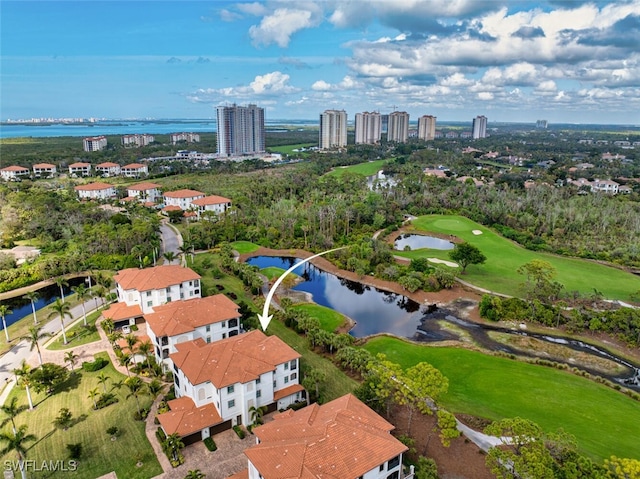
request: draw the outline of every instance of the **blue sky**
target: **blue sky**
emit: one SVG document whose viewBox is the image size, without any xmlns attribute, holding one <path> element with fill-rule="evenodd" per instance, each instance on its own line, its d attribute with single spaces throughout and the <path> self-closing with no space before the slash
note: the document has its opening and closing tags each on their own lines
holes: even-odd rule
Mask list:
<svg viewBox="0 0 640 479">
<path fill-rule="evenodd" d="M 226 2 L 222 1 L 0 1 L 0 119 L 42 117 L 153 118 L 214 118 L 216 105 L 255 103 L 265 108 L 267 119 L 316 119 L 325 108 L 346 109 L 350 119 L 359 111 L 408 111 L 413 119 L 425 114 L 436 115 L 440 121 L 466 121 L 481 113 L 494 121 L 534 121 L 542 118 L 555 122 L 640 124 L 640 0 L 603 1 L 399 0 Z"/>
</svg>

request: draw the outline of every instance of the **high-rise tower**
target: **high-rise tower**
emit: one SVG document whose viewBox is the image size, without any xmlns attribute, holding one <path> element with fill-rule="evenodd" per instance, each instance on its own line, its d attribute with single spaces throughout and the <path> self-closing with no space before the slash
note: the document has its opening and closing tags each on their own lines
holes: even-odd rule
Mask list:
<svg viewBox="0 0 640 479">
<path fill-rule="evenodd" d="M 319 148 L 322 149 L 341 148 L 346 146 L 347 142 L 347 113 L 343 110 L 326 110 L 320 116 L 319 141 Z"/>
<path fill-rule="evenodd" d="M 397 142 L 406 142 L 408 138 L 409 120 L 409 113 L 395 111 L 389 114 L 387 140 Z"/>
<path fill-rule="evenodd" d="M 486 138 L 487 122 L 487 117 L 483 116 L 478 116 L 473 119 L 472 130 L 472 138 L 475 139 Z"/>
<path fill-rule="evenodd" d="M 429 115 L 424 115 L 418 119 L 418 138 L 424 140 L 434 140 L 435 138 L 436 117 Z"/>
<path fill-rule="evenodd" d="M 243 107 L 235 105 L 229 106 L 221 106 L 217 108 L 217 151 L 220 156 L 235 156 L 248 155 L 265 152 L 265 140 L 264 109 L 252 104 Z"/>
<path fill-rule="evenodd" d="M 365 112 L 355 114 L 355 144 L 374 144 L 379 143 L 381 136 L 381 117 L 380 113 L 374 112 Z"/>
</svg>

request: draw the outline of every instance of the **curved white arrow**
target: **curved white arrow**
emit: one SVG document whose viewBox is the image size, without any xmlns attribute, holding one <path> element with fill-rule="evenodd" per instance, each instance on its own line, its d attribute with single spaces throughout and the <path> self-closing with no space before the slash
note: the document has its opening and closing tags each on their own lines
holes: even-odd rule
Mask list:
<svg viewBox="0 0 640 479">
<path fill-rule="evenodd" d="M 315 258 L 331 252 L 346 248 L 344 245 L 343 247 L 331 249 L 311 256 L 300 261 L 287 270 L 278 278 L 269 291 L 267 296 L 265 302 L 262 314 L 257 314 L 262 328 L 265 332 L 273 316 L 269 314 L 269 306 L 275 292 L 286 276 L 299 266 Z"/>
</svg>

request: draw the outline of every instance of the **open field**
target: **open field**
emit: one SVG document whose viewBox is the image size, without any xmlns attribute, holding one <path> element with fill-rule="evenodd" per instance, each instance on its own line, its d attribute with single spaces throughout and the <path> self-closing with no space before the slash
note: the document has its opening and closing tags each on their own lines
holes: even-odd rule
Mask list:
<svg viewBox="0 0 640 479">
<path fill-rule="evenodd" d="M 456 236 L 478 247 L 488 259 L 483 265 L 470 265 L 460 278 L 480 287 L 501 293 L 517 296 L 522 293 L 520 286 L 526 278 L 516 272 L 519 267 L 534 259 L 544 260 L 553 265 L 557 272 L 555 280 L 564 285 L 565 291 L 578 291 L 583 294 L 590 295 L 595 287 L 602 292 L 605 298 L 630 301 L 632 295 L 640 289 L 640 277 L 621 270 L 594 262 L 527 250 L 500 236 L 487 228 L 461 216 L 429 215 L 417 218 L 412 223 L 416 230 Z M 397 255 L 409 258 L 422 257 L 434 257 L 442 259 L 449 259 L 448 252 L 442 250 L 423 249 L 407 252 L 398 250 Z M 475 236 L 471 230 L 479 230 L 483 233 Z"/>
<path fill-rule="evenodd" d="M 314 303 L 303 303 L 299 304 L 296 304 L 292 307 L 305 312 L 310 316 L 318 319 L 320 323 L 320 328 L 329 332 L 333 332 L 345 323 L 345 317 L 341 314 L 334 310 Z"/>
<path fill-rule="evenodd" d="M 302 144 L 285 145 L 269 147 L 269 151 L 289 155 L 293 155 L 306 156 L 306 152 L 292 151 L 294 150 L 298 150 L 302 148 L 307 148 L 317 146 L 317 143 L 300 143 Z"/>
<path fill-rule="evenodd" d="M 341 176 L 347 172 L 354 173 L 365 176 L 370 176 L 375 174 L 383 168 L 383 166 L 391 159 L 382 159 L 384 160 L 379 160 L 367 162 L 349 166 L 347 167 L 335 168 L 326 174 L 336 176 Z"/>
<path fill-rule="evenodd" d="M 236 241 L 231 244 L 232 248 L 240 254 L 244 254 L 253 252 L 259 249 L 259 245 L 248 241 Z"/>
<path fill-rule="evenodd" d="M 97 411 L 93 411 L 93 403 L 89 396 L 89 391 L 95 388 L 101 393 L 103 390 L 96 377 L 103 371 L 111 378 L 107 385 L 108 392 L 116 381 L 127 379 L 110 364 L 100 371 L 94 372 L 81 372 L 68 380 L 66 388 L 56 394 L 48 397 L 43 394 L 32 394 L 36 408 L 32 411 L 23 411 L 16 419 L 16 425 L 27 424 L 28 432 L 35 435 L 40 441 L 28 444 L 27 459 L 34 459 L 38 464 L 44 461 L 66 460 L 69 456 L 66 445 L 72 443 L 82 443 L 82 454 L 75 472 L 64 472 L 64 477 L 93 479 L 114 470 L 120 478 L 147 479 L 161 473 L 162 470 L 145 435 L 144 422 L 133 421 L 133 414 L 136 410 L 135 398 L 126 399 L 127 391 L 126 387 L 113 391 L 120 401 Z M 56 429 L 52 423 L 62 407 L 69 408 L 77 422 L 67 430 Z M 111 441 L 105 430 L 112 426 L 117 426 L 122 431 L 116 441 Z M 17 396 L 20 404 L 28 404 L 25 391 L 14 388 L 9 397 Z M 60 477 L 59 472 L 42 472 L 33 476 L 40 478 Z M 141 396 L 141 406 L 150 404 L 151 400 L 150 396 Z M 1 457 L 1 461 L 16 459 L 15 453 Z M 142 467 L 135 467 L 139 454 L 143 463 Z"/>
<path fill-rule="evenodd" d="M 423 361 L 430 363 L 441 371 L 449 380 L 449 391 L 441 399 L 442 404 L 453 412 L 469 414 L 494 420 L 518 416 L 537 422 L 545 431 L 555 431 L 560 428 L 576 436 L 579 449 L 600 462 L 611 455 L 640 459 L 640 451 L 637 440 L 637 426 L 640 422 L 640 407 L 639 403 L 609 388 L 567 372 L 463 349 L 425 346 L 389 337 L 378 337 L 369 340 L 364 347 L 372 353 L 384 353 L 392 361 L 406 368 Z"/>
</svg>

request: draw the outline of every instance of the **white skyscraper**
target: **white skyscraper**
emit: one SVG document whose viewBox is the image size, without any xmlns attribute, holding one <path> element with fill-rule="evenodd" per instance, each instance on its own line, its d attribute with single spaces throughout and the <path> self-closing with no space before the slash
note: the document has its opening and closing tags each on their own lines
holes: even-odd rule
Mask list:
<svg viewBox="0 0 640 479">
<path fill-rule="evenodd" d="M 264 109 L 252 104 L 245 107 L 235 105 L 229 106 L 221 106 L 217 108 L 217 151 L 220 156 L 235 156 L 248 155 L 265 152 L 265 140 Z"/>
<path fill-rule="evenodd" d="M 397 142 L 406 142 L 408 138 L 409 120 L 409 114 L 405 112 L 394 112 L 389 114 L 387 140 Z"/>
<path fill-rule="evenodd" d="M 347 146 L 347 113 L 343 110 L 327 110 L 320 115 L 319 142 L 319 148 L 322 149 L 341 148 Z"/>
<path fill-rule="evenodd" d="M 355 144 L 374 144 L 379 143 L 381 136 L 381 115 L 377 112 L 365 112 L 355 114 Z"/>
<path fill-rule="evenodd" d="M 418 138 L 424 140 L 434 140 L 435 138 L 436 117 L 429 115 L 424 115 L 418 119 Z"/>
<path fill-rule="evenodd" d="M 486 138 L 487 122 L 487 117 L 483 116 L 478 116 L 473 119 L 472 130 L 472 138 L 475 139 Z"/>
</svg>

